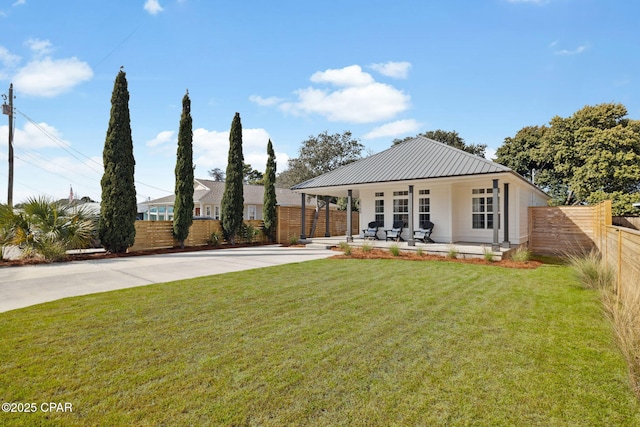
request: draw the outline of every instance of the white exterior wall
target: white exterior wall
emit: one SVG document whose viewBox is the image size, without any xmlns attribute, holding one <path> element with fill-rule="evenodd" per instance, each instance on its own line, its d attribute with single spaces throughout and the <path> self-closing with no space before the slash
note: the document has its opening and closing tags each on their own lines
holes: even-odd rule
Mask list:
<svg viewBox="0 0 640 427">
<path fill-rule="evenodd" d="M 430 220 L 434 223 L 433 240 L 441 243 L 458 242 L 493 243 L 493 229 L 474 229 L 472 219 L 472 198 L 479 196 L 472 194 L 472 190 L 478 188 L 492 188 L 495 175 L 484 177 L 478 177 L 421 181 L 414 181 L 413 204 L 414 210 L 413 217 L 415 230 L 419 225 L 419 206 L 418 201 L 421 196 L 418 191 L 427 188 L 430 192 Z M 509 183 L 509 243 L 516 245 L 528 241 L 528 206 L 546 205 L 546 197 L 521 180 L 511 175 L 498 176 L 500 192 L 500 217 L 499 244 L 504 241 L 504 198 L 504 184 Z M 360 206 L 360 230 L 353 230 L 354 235 L 362 235 L 362 229 L 366 228 L 367 224 L 375 219 L 375 192 L 384 192 L 384 229 L 390 229 L 393 222 L 393 191 L 408 191 L 410 182 L 376 184 L 375 188 L 359 188 Z M 401 234 L 406 241 L 411 237 L 407 228 Z M 384 238 L 384 233 L 379 233 L 380 238 Z"/>
</svg>

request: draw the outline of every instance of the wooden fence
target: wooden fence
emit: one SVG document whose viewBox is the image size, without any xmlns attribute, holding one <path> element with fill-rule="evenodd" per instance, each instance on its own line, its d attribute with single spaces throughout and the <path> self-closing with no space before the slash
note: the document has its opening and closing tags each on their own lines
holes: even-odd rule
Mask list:
<svg viewBox="0 0 640 427">
<path fill-rule="evenodd" d="M 135 251 L 170 248 L 179 246 L 179 242 L 173 238 L 172 221 L 135 221 L 136 233 L 135 244 L 128 250 Z M 277 220 L 276 243 L 289 243 L 293 237 L 299 238 L 301 230 L 301 207 L 282 207 L 277 208 Z M 185 241 L 185 246 L 200 246 L 207 245 L 213 233 L 218 233 L 222 236 L 222 229 L 219 220 L 195 220 L 192 225 L 188 237 Z M 346 235 L 346 224 L 347 212 L 331 210 L 329 231 L 332 236 L 341 235 Z M 325 235 L 325 210 L 320 210 L 314 236 L 308 237 L 321 237 Z M 310 232 L 315 214 L 315 208 L 306 209 L 306 235 Z M 354 234 L 358 234 L 359 230 L 358 213 L 354 212 L 352 216 L 352 227 Z M 245 224 L 250 224 L 255 228 L 261 231 L 264 223 L 260 220 L 245 221 Z M 266 238 L 260 232 L 254 241 L 262 241 Z"/>
<path fill-rule="evenodd" d="M 298 207 L 278 207 L 278 216 L 276 240 L 280 243 L 287 243 L 300 237 L 301 231 L 301 214 L 302 208 Z M 310 235 L 312 226 L 316 213 L 315 208 L 305 208 L 305 235 L 308 237 L 321 237 L 325 236 L 326 213 L 325 209 L 321 209 L 318 213 L 316 228 L 314 234 Z M 346 236 L 347 224 L 347 211 L 330 210 L 329 229 L 330 236 Z M 359 212 L 352 212 L 352 231 L 355 236 L 359 234 Z"/>
<path fill-rule="evenodd" d="M 640 231 L 627 227 L 616 226 L 612 224 L 611 201 L 606 201 L 594 206 L 564 207 L 530 207 L 530 250 L 535 253 L 546 254 L 558 254 L 585 253 L 595 248 L 600 252 L 602 256 L 614 270 L 616 275 L 616 289 L 619 294 L 640 286 Z"/>
<path fill-rule="evenodd" d="M 616 226 L 612 225 L 611 208 L 611 201 L 605 201 L 600 204 L 597 218 L 599 231 L 598 247 L 603 257 L 614 270 L 616 275 L 616 291 L 618 295 L 625 294 L 629 292 L 637 293 L 637 289 L 640 284 L 640 231 L 625 227 Z"/>
<path fill-rule="evenodd" d="M 594 207 L 588 206 L 559 206 L 557 207 L 529 207 L 529 249 L 534 253 L 540 254 L 557 255 L 572 253 L 588 252 L 597 245 L 594 240 L 596 227 Z"/>
<path fill-rule="evenodd" d="M 134 245 L 128 250 L 135 251 L 170 248 L 179 246 L 179 242 L 173 238 L 173 228 L 172 221 L 136 221 L 135 225 L 136 231 L 136 236 Z M 185 246 L 203 246 L 208 244 L 212 234 L 216 231 L 222 237 L 222 229 L 219 220 L 195 220 L 191 226 L 188 237 L 185 241 Z M 250 224 L 257 229 L 262 230 L 262 221 L 258 220 L 245 221 L 245 224 Z M 256 241 L 261 241 L 263 237 L 261 234 L 256 237 Z"/>
<path fill-rule="evenodd" d="M 628 217 L 614 216 L 612 219 L 612 224 L 618 226 L 629 228 L 637 230 L 640 230 L 640 217 Z"/>
</svg>

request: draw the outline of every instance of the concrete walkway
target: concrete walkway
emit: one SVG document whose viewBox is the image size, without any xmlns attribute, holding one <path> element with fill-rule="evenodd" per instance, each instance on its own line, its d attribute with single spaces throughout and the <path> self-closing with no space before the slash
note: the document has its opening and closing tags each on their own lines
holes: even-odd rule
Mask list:
<svg viewBox="0 0 640 427">
<path fill-rule="evenodd" d="M 7 311 L 67 297 L 82 295 L 184 279 L 305 261 L 330 257 L 337 253 L 324 249 L 290 248 L 273 245 L 243 248 L 223 249 L 156 255 L 127 257 L 99 260 L 0 268 L 0 312 Z"/>
</svg>

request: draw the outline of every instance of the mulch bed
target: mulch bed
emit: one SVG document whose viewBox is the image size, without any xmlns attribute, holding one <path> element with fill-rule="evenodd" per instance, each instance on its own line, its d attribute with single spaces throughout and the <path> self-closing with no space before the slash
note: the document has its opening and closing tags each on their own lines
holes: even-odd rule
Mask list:
<svg viewBox="0 0 640 427">
<path fill-rule="evenodd" d="M 498 261 L 488 261 L 484 259 L 476 258 L 452 258 L 429 254 L 424 254 L 420 255 L 414 251 L 401 251 L 399 255 L 395 257 L 389 250 L 375 249 L 366 252 L 358 248 L 352 248 L 350 255 L 341 254 L 331 257 L 338 259 L 399 259 L 413 261 L 423 261 L 427 260 L 436 261 L 442 261 L 471 264 L 496 266 L 508 268 L 525 269 L 535 269 L 544 263 L 535 260 L 523 261 L 514 261 L 509 259 L 505 259 Z M 333 248 L 333 250 L 343 252 L 341 248 Z"/>
<path fill-rule="evenodd" d="M 101 252 L 95 253 L 85 253 L 68 255 L 66 259 L 55 262 L 69 262 L 87 260 L 96 260 L 128 257 L 150 255 L 201 251 L 205 250 L 226 249 L 262 245 L 259 243 L 251 244 L 237 244 L 235 245 L 225 244 L 217 246 L 193 246 L 182 248 L 168 248 L 120 253 Z M 27 265 L 50 264 L 54 262 L 41 259 L 35 258 L 29 258 L 25 259 L 5 260 L 0 260 L 0 267 L 10 267 Z"/>
<path fill-rule="evenodd" d="M 350 256 L 341 253 L 330 258 L 339 259 L 398 259 L 414 261 L 423 261 L 427 260 L 498 266 L 507 268 L 530 269 L 539 267 L 543 263 L 535 260 L 520 262 L 511 260 L 491 261 L 475 258 L 451 258 L 427 254 L 418 255 L 415 251 L 401 251 L 399 255 L 395 257 L 389 250 L 375 249 L 365 252 L 358 248 L 353 248 Z M 147 255 L 163 254 L 221 249 L 226 249 L 261 245 L 255 243 L 250 245 L 245 244 L 210 246 L 196 246 L 181 248 L 169 248 L 121 253 L 112 253 L 106 252 L 69 255 L 67 259 L 58 262 L 69 262 L 87 260 L 96 260 Z M 0 260 L 0 268 L 53 263 L 42 259 L 32 258 L 30 259 Z M 292 247 L 305 247 L 297 243 L 296 245 L 281 245 Z M 343 253 L 340 248 L 335 247 L 331 249 Z"/>
</svg>

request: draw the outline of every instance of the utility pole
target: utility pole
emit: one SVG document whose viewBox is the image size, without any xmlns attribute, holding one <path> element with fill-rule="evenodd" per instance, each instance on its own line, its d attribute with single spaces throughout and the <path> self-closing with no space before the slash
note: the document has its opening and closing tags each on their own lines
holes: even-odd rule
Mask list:
<svg viewBox="0 0 640 427">
<path fill-rule="evenodd" d="M 13 170 L 14 164 L 13 141 L 13 116 L 14 112 L 13 105 L 13 83 L 10 84 L 8 99 L 9 104 L 3 103 L 3 114 L 8 115 L 8 160 L 9 164 L 8 177 L 8 190 L 7 203 L 9 207 L 13 207 Z M 6 97 L 4 94 L 3 97 L 6 101 Z"/>
</svg>

